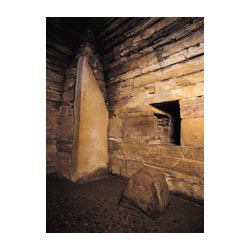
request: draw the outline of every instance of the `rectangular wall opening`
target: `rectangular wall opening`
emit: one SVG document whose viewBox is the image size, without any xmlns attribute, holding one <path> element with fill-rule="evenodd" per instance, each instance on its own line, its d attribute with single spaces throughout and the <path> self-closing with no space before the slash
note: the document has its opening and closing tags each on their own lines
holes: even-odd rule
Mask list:
<svg viewBox="0 0 250 250">
<path fill-rule="evenodd" d="M 181 124 L 180 111 L 179 104 L 179 100 L 175 101 L 165 102 L 160 103 L 156 103 L 150 104 L 154 107 L 159 110 L 159 113 L 155 112 L 154 114 L 157 118 L 157 142 L 161 144 L 169 144 L 180 145 Z"/>
</svg>

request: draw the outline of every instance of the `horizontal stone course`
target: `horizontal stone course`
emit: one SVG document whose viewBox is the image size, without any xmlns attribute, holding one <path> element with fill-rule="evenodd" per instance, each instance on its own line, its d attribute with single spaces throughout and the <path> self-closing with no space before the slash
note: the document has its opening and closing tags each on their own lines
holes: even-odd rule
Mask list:
<svg viewBox="0 0 250 250">
<path fill-rule="evenodd" d="M 165 68 L 167 69 L 163 69 L 150 73 L 148 73 L 140 77 L 136 77 L 134 80 L 134 87 L 136 87 L 157 81 L 169 79 L 169 78 L 181 76 L 187 74 L 201 70 L 203 70 L 204 67 L 203 62 L 203 56 L 199 56 L 201 57 L 198 57 L 183 63 L 184 64 L 178 64 Z"/>
<path fill-rule="evenodd" d="M 146 164 L 159 167 L 163 169 L 170 169 L 188 174 L 194 176 L 203 177 L 203 167 L 204 153 L 204 149 L 200 147 L 185 147 L 179 146 L 159 145 L 150 145 L 132 144 L 126 143 L 112 142 L 110 150 L 111 156 L 126 162 L 132 160 L 138 162 L 143 162 L 143 164 Z"/>
<path fill-rule="evenodd" d="M 175 63 L 181 62 L 198 55 L 203 54 L 204 46 L 203 40 L 204 42 L 203 32 L 199 31 L 193 35 L 195 36 L 185 38 L 179 41 L 161 48 L 160 59 L 156 52 L 146 55 L 136 60 L 129 62 L 123 63 L 117 70 L 117 76 L 115 76 L 108 74 L 108 82 L 112 83 L 123 81 L 133 77 L 163 68 Z M 119 74 L 119 70 L 123 72 L 122 74 Z"/>
<path fill-rule="evenodd" d="M 184 28 L 180 27 L 175 31 L 168 35 L 163 37 L 157 41 L 155 41 L 147 46 L 143 48 L 139 48 L 140 53 L 133 53 L 128 56 L 124 57 L 118 57 L 110 63 L 109 58 L 114 58 L 116 54 L 120 52 L 115 50 L 110 51 L 110 54 L 106 55 L 107 61 L 109 62 L 108 64 L 104 64 L 104 68 L 110 78 L 111 77 L 120 74 L 140 66 L 140 59 L 145 61 L 144 56 L 150 56 L 150 54 L 154 57 L 154 51 L 161 50 L 161 48 L 167 44 L 175 43 L 177 41 L 183 38 L 191 36 L 195 32 L 203 29 L 204 23 L 203 18 L 195 20 Z M 130 65 L 133 66 L 129 69 L 125 68 Z M 116 53 L 113 52 L 116 51 Z"/>
<path fill-rule="evenodd" d="M 204 182 L 203 178 L 201 178 L 194 176 L 188 175 L 184 173 L 177 172 L 169 169 L 164 169 L 164 170 L 156 166 L 149 165 L 145 164 L 144 163 L 142 167 L 140 163 L 139 163 L 137 167 L 138 168 L 129 168 L 125 169 L 124 167 L 124 163 L 122 163 L 122 160 L 111 158 L 112 160 L 112 173 L 114 174 L 123 175 L 127 177 L 130 177 L 137 172 L 144 166 L 147 166 L 154 169 L 159 170 L 164 174 L 170 190 L 177 193 L 186 195 L 187 196 L 192 197 L 199 200 L 203 200 L 204 198 Z"/>
</svg>

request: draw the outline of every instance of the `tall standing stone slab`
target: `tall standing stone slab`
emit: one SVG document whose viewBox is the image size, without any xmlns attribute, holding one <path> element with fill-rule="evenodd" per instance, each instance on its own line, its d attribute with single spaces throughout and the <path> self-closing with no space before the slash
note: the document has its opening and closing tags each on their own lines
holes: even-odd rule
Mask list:
<svg viewBox="0 0 250 250">
<path fill-rule="evenodd" d="M 107 170 L 108 156 L 107 138 L 108 122 L 108 113 L 104 98 L 100 90 L 86 57 L 80 57 L 78 64 L 75 107 L 76 127 L 76 132 L 75 136 L 76 140 L 73 146 L 73 164 L 75 168 L 72 179 L 75 181 L 85 181 L 89 179 L 98 178 L 99 175 L 103 175 Z"/>
<path fill-rule="evenodd" d="M 131 201 L 138 207 L 150 216 L 155 217 L 159 216 L 167 207 L 169 203 L 170 197 L 168 186 L 165 178 L 163 174 L 157 170 L 148 167 L 144 167 L 136 173 L 131 177 L 126 188 L 124 192 L 124 197 Z"/>
</svg>

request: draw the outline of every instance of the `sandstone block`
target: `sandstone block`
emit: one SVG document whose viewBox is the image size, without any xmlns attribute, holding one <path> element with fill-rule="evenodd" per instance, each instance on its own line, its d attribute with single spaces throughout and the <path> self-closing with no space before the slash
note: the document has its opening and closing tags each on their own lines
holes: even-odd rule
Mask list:
<svg viewBox="0 0 250 250">
<path fill-rule="evenodd" d="M 204 83 L 202 82 L 200 82 L 195 84 L 187 86 L 182 87 L 184 86 L 175 87 L 174 84 L 171 83 L 172 86 L 166 86 L 168 85 L 163 86 L 160 84 L 156 84 L 156 93 L 153 100 L 151 101 L 156 102 L 160 102 L 176 100 L 186 98 L 191 98 L 197 96 L 203 95 L 204 93 Z"/>
<path fill-rule="evenodd" d="M 125 120 L 124 125 L 124 136 L 125 140 L 130 141 L 143 143 L 155 139 L 156 130 L 157 126 L 157 120 L 155 117 L 151 116 L 146 116 L 142 117 L 131 117 Z"/>
<path fill-rule="evenodd" d="M 145 166 L 143 164 L 141 161 L 127 160 L 125 160 L 124 163 L 124 165 L 122 169 L 121 170 L 121 175 L 129 178 L 130 177 L 134 175 L 136 173 Z"/>
<path fill-rule="evenodd" d="M 108 133 L 110 137 L 116 137 L 121 138 L 122 136 L 122 119 L 118 117 L 114 117 L 110 119 L 109 120 L 109 131 Z"/>
<path fill-rule="evenodd" d="M 59 92 L 63 89 L 62 88 L 61 83 L 56 82 L 49 80 L 46 79 L 46 90 L 49 89 L 55 90 Z"/>
<path fill-rule="evenodd" d="M 131 177 L 126 188 L 124 192 L 124 197 L 133 202 L 137 206 L 150 216 L 155 217 L 159 216 L 168 206 L 170 197 L 169 194 L 168 186 L 165 179 L 164 175 L 160 172 L 154 169 L 147 167 L 145 167 Z"/>
<path fill-rule="evenodd" d="M 128 160 L 142 161 L 142 154 L 146 148 L 144 148 L 142 144 L 135 144 L 128 142 L 130 143 L 121 144 L 119 149 L 114 151 L 114 153 L 118 154 L 124 157 Z"/>
<path fill-rule="evenodd" d="M 181 124 L 181 145 L 186 146 L 190 146 L 203 147 L 204 145 L 204 118 L 191 118 L 189 119 L 182 119 Z"/>
<path fill-rule="evenodd" d="M 187 99 L 183 99 L 180 101 L 181 113 L 181 118 L 188 118 L 203 117 L 204 115 L 204 97 L 202 96 L 203 97 L 198 97 Z"/>
<path fill-rule="evenodd" d="M 60 123 L 58 127 L 58 131 L 57 136 L 58 140 L 68 142 L 72 142 L 74 138 L 74 127 L 72 126 L 73 122 L 72 119 L 64 117 L 66 118 Z"/>
<path fill-rule="evenodd" d="M 46 100 L 46 114 L 50 113 L 59 114 L 58 111 L 59 113 L 59 108 L 60 104 L 59 102 L 55 102 L 50 100 Z"/>
<path fill-rule="evenodd" d="M 46 69 L 46 80 L 53 81 L 59 83 L 61 83 L 62 82 L 64 77 L 63 74 L 60 74 L 48 69 Z"/>
<path fill-rule="evenodd" d="M 158 168 L 159 170 L 164 172 L 169 170 L 178 171 L 178 172 L 193 176 L 203 177 L 204 173 L 204 166 L 203 162 L 193 160 L 178 158 L 165 157 L 164 155 L 154 154 L 148 153 L 144 155 L 143 160 L 143 164 Z"/>
<path fill-rule="evenodd" d="M 61 93 L 58 91 L 52 90 L 48 88 L 46 90 L 46 99 L 48 100 L 60 102 L 61 100 Z"/>
<path fill-rule="evenodd" d="M 56 139 L 56 132 L 58 124 L 58 119 L 59 115 L 54 112 L 47 112 L 46 123 L 46 137 L 48 140 L 52 140 Z"/>
<path fill-rule="evenodd" d="M 75 168 L 76 170 L 73 176 L 73 179 L 84 179 L 93 174 L 97 177 L 98 173 L 102 174 L 103 171 L 98 171 L 98 169 L 107 168 L 108 160 L 107 132 L 108 128 L 108 113 L 103 96 L 98 86 L 95 78 L 86 57 L 80 57 L 78 64 L 76 87 L 76 100 L 75 104 L 79 111 L 79 120 L 76 119 L 78 139 L 78 147 L 73 153 L 73 157 L 77 156 L 77 160 Z"/>
<path fill-rule="evenodd" d="M 200 177 L 198 178 L 203 178 L 204 176 L 204 163 L 199 161 L 190 160 L 186 159 L 180 159 L 175 166 L 171 167 L 170 168 L 176 171 L 178 171 L 188 175 L 195 176 Z"/>
<path fill-rule="evenodd" d="M 165 157 L 174 158 L 181 158 L 182 151 L 180 146 L 170 145 L 172 146 L 166 145 L 159 145 L 156 147 L 152 147 L 152 149 L 149 149 L 149 152 L 153 152 L 154 149 L 155 151 L 155 153 Z"/>
<path fill-rule="evenodd" d="M 182 147 L 183 157 L 189 159 L 199 161 L 204 161 L 204 148 L 202 147 Z"/>
<path fill-rule="evenodd" d="M 178 64 L 167 67 L 160 70 L 145 74 L 141 76 L 134 79 L 134 87 L 136 87 L 150 83 L 158 81 L 161 81 L 165 79 L 169 79 L 175 77 L 179 77 L 194 72 L 199 71 L 204 69 L 204 61 L 203 63 L 204 58 L 203 56 L 199 56 L 199 57 L 187 61 L 183 63 L 178 63 Z"/>
</svg>

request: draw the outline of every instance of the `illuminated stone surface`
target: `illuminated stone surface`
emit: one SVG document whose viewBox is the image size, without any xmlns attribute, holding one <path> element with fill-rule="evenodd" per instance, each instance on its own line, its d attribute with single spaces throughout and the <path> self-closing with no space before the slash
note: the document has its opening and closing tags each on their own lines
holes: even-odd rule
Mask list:
<svg viewBox="0 0 250 250">
<path fill-rule="evenodd" d="M 78 69 L 82 72 L 78 73 L 83 75 L 82 76 L 81 88 L 77 89 L 80 91 L 80 103 L 79 108 L 80 112 L 79 117 L 78 145 L 77 158 L 77 162 L 76 171 L 73 178 L 76 180 L 83 179 L 88 179 L 87 176 L 92 176 L 95 171 L 94 177 L 97 177 L 99 172 L 101 174 L 107 170 L 108 157 L 107 144 L 108 115 L 108 113 L 103 96 L 97 84 L 96 80 L 88 63 L 87 58 L 81 58 L 82 62 L 81 61 L 78 63 L 82 64 L 82 69 Z M 101 168 L 104 171 L 100 171 Z"/>
</svg>

